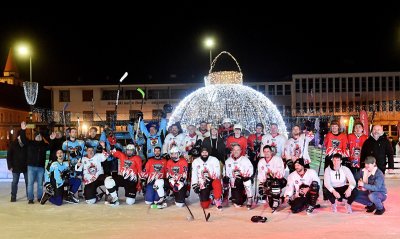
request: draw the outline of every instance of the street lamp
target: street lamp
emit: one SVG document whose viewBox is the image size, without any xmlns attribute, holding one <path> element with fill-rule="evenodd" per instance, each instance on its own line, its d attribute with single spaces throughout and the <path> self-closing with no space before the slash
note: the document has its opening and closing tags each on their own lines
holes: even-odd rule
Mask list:
<svg viewBox="0 0 400 239">
<path fill-rule="evenodd" d="M 209 49 L 210 53 L 210 67 L 211 69 L 212 61 L 212 48 L 214 47 L 215 43 L 214 39 L 211 37 L 209 37 L 205 39 L 204 43 L 205 47 Z"/>
<path fill-rule="evenodd" d="M 26 57 L 24 56 L 29 56 L 30 68 L 30 82 L 32 82 L 32 57 L 31 57 L 32 55 L 30 49 L 27 45 L 23 44 L 22 44 L 17 47 L 17 50 L 19 54 L 20 55 Z"/>
</svg>

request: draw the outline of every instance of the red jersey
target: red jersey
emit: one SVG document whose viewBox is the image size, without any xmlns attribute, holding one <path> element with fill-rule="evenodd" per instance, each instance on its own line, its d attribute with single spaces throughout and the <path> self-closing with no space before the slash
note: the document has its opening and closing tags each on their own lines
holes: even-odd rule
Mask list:
<svg viewBox="0 0 400 239">
<path fill-rule="evenodd" d="M 186 180 L 187 178 L 188 168 L 188 164 L 185 158 L 182 157 L 181 156 L 177 162 L 171 159 L 167 161 L 167 165 L 166 170 L 167 176 L 170 180 L 173 179 L 173 181 L 177 182 L 182 178 Z"/>
<path fill-rule="evenodd" d="M 247 143 L 249 147 L 253 152 L 254 150 L 254 145 L 257 145 L 257 143 L 259 147 L 261 146 L 262 138 L 263 134 L 258 134 L 260 135 L 254 134 L 250 134 L 247 139 Z"/>
<path fill-rule="evenodd" d="M 136 155 L 128 156 L 124 153 L 119 151 L 114 150 L 113 152 L 112 150 L 112 155 L 117 158 L 118 158 L 119 163 L 118 164 L 118 174 L 122 176 L 126 179 L 132 181 L 137 181 L 138 174 L 142 171 L 142 159 L 138 156 Z"/>
<path fill-rule="evenodd" d="M 355 168 L 360 168 L 360 161 L 361 149 L 364 143 L 368 138 L 368 136 L 364 134 L 360 134 L 362 135 L 358 137 L 353 133 L 353 134 L 348 135 L 348 140 L 350 155 L 349 154 L 350 158 L 351 166 Z"/>
<path fill-rule="evenodd" d="M 247 139 L 243 136 L 238 137 L 240 138 L 236 138 L 233 136 L 229 136 L 226 143 L 226 148 L 232 149 L 231 145 L 234 143 L 236 143 L 240 145 L 241 149 L 241 156 L 242 156 L 246 155 L 247 145 Z"/>
<path fill-rule="evenodd" d="M 349 155 L 347 150 L 347 146 L 348 142 L 347 137 L 345 133 L 340 133 L 337 135 L 332 134 L 334 133 L 329 132 L 326 136 L 324 142 L 324 144 L 326 148 L 326 154 L 327 156 L 331 156 L 336 153 L 338 153 L 342 155 L 342 157 L 348 157 Z"/>
<path fill-rule="evenodd" d="M 167 160 L 163 158 L 159 159 L 155 159 L 154 157 L 148 160 L 145 166 L 145 168 L 142 177 L 147 178 L 147 181 L 148 183 L 153 181 L 157 179 L 161 179 L 166 177 L 166 174 Z"/>
</svg>

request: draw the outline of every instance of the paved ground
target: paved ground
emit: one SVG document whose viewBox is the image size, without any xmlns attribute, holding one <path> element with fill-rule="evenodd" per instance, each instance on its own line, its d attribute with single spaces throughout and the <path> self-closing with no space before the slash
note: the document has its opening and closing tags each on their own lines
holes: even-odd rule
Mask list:
<svg viewBox="0 0 400 239">
<path fill-rule="evenodd" d="M 399 179 L 388 179 L 387 184 L 389 191 L 388 199 L 385 204 L 387 211 L 383 216 L 377 216 L 364 212 L 363 206 L 355 203 L 353 207 L 354 213 L 350 215 L 346 214 L 344 207 L 339 206 L 336 214 L 330 213 L 330 206 L 321 200 L 322 208 L 315 211 L 314 215 L 309 216 L 304 213 L 292 214 L 286 207 L 272 214 L 270 209 L 259 205 L 250 211 L 244 208 L 237 209 L 231 206 L 220 212 L 213 208 L 206 211 L 211 213 L 210 222 L 205 222 L 203 212 L 199 206 L 198 199 L 194 197 L 189 198 L 190 207 L 195 217 L 194 221 L 187 221 L 188 212 L 186 208 L 178 208 L 170 202 L 168 208 L 162 210 L 156 209 L 150 209 L 144 204 L 142 195 L 138 196 L 137 205 L 129 206 L 123 203 L 118 207 L 112 208 L 101 203 L 94 205 L 87 205 L 83 202 L 77 205 L 65 204 L 59 207 L 50 204 L 42 205 L 38 203 L 28 206 L 24 191 L 24 185 L 20 182 L 20 190 L 17 203 L 10 203 L 10 182 L 0 182 L 0 218 L 1 238 L 70 238 L 186 238 L 272 238 L 323 238 L 400 238 L 400 188 Z M 249 219 L 254 215 L 262 215 L 268 218 L 267 223 L 252 223 Z"/>
</svg>

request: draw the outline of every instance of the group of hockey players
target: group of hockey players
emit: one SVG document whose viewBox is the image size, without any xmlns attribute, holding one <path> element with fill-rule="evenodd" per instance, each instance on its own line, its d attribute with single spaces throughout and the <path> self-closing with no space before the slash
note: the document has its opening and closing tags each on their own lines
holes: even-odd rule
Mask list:
<svg viewBox="0 0 400 239">
<path fill-rule="evenodd" d="M 145 203 L 151 207 L 161 209 L 167 207 L 167 198 L 173 197 L 176 206 L 183 207 L 191 191 L 198 195 L 201 207 L 205 209 L 213 205 L 219 210 L 231 203 L 236 207 L 246 206 L 249 210 L 257 203 L 269 205 L 274 212 L 283 203 L 288 203 L 292 212 L 297 213 L 305 210 L 310 214 L 318 206 L 317 200 L 322 187 L 318 173 L 309 167 L 311 161 L 308 151 L 308 145 L 314 137 L 311 131 L 302 132 L 299 125 L 292 126 L 292 133 L 289 139 L 278 132 L 278 124 L 272 123 L 269 127 L 269 133 L 265 134 L 264 125 L 258 122 L 254 133 L 245 138 L 241 124 L 234 124 L 227 118 L 223 120 L 221 126 L 211 125 L 206 122 L 199 122 L 199 129 L 194 125 L 188 125 L 184 134 L 179 124 L 174 124 L 167 130 L 167 121 L 164 113 L 159 125 L 150 122 L 147 126 L 140 115 L 137 122 L 138 127 L 134 126 L 132 121 L 127 127 L 132 139 L 125 146 L 118 142 L 112 129 L 106 126 L 99 136 L 96 126 L 91 128 L 85 139 L 77 139 L 77 128 L 70 128 L 66 133 L 66 140 L 54 148 L 55 154 L 51 158 L 45 169 L 45 191 L 40 201 L 43 205 L 47 201 L 60 206 L 64 200 L 70 203 L 79 203 L 78 190 L 82 190 L 86 203 L 93 204 L 101 200 L 105 195 L 105 203 L 115 206 L 120 204 L 119 188 L 124 187 L 126 205 L 135 204 L 137 193 L 143 192 Z M 354 201 L 356 184 L 353 176 L 359 171 L 361 148 L 366 136 L 362 134 L 362 124 L 356 124 L 354 134 L 348 136 L 338 132 L 337 123 L 331 122 L 332 131 L 324 138 L 327 151 L 325 161 L 324 198 L 332 203 L 332 210 L 336 210 L 336 199 L 347 199 L 346 206 L 351 213 L 351 202 Z M 49 136 L 50 145 L 54 146 L 56 139 L 56 132 Z M 333 177 L 339 172 L 346 176 L 339 179 Z"/>
</svg>

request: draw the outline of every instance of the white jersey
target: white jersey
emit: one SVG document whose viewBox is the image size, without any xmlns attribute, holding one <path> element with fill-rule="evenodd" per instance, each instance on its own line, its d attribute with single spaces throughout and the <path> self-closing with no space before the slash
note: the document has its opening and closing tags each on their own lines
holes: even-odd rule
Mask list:
<svg viewBox="0 0 400 239">
<path fill-rule="evenodd" d="M 102 167 L 101 162 L 103 162 L 107 159 L 108 155 L 107 153 L 103 154 L 104 153 L 97 153 L 91 158 L 90 159 L 86 156 L 83 157 L 81 163 L 82 163 L 80 167 L 79 168 L 77 163 L 75 166 L 75 171 L 83 171 L 83 182 L 85 185 L 89 184 L 93 182 L 97 179 L 99 175 L 104 174 L 103 168 Z"/>
<path fill-rule="evenodd" d="M 231 157 L 228 158 L 225 162 L 225 176 L 229 177 L 231 186 L 232 187 L 234 186 L 235 178 L 235 171 L 240 171 L 240 175 L 243 177 L 251 177 L 253 174 L 253 166 L 249 159 L 245 156 L 242 156 L 235 160 Z"/>
<path fill-rule="evenodd" d="M 325 170 L 324 175 L 324 185 L 331 193 L 335 187 L 336 188 L 344 186 L 348 184 L 349 184 L 350 188 L 353 189 L 355 188 L 356 184 L 354 177 L 352 173 L 348 167 L 344 166 L 340 166 L 339 170 L 337 171 L 331 169 L 331 167 L 327 167 Z"/>
<path fill-rule="evenodd" d="M 175 146 L 179 147 L 180 151 L 181 150 L 180 145 L 181 147 L 184 136 L 183 134 L 179 134 L 176 136 L 175 136 L 171 133 L 167 135 L 164 141 L 163 147 L 162 149 L 162 153 L 165 154 L 169 154 L 170 149 Z"/>
<path fill-rule="evenodd" d="M 182 141 L 181 140 L 181 144 L 179 147 L 181 151 L 185 158 L 187 158 L 189 152 L 196 143 L 198 140 L 202 140 L 204 139 L 200 136 L 196 134 L 195 133 L 193 137 L 192 138 L 189 134 L 185 134 Z"/>
<path fill-rule="evenodd" d="M 266 158 L 261 158 L 258 163 L 258 171 L 257 180 L 260 182 L 265 182 L 266 180 L 269 176 L 267 175 L 271 175 L 272 177 L 281 178 L 284 176 L 284 166 L 282 158 L 281 158 L 277 156 L 273 156 L 268 163 L 265 159 Z"/>
<path fill-rule="evenodd" d="M 218 159 L 212 156 L 209 156 L 207 160 L 205 162 L 199 157 L 194 160 L 192 164 L 192 172 L 191 183 L 194 184 L 198 183 L 200 187 L 200 189 L 204 189 L 205 187 L 206 179 L 206 175 L 208 175 L 208 178 L 215 180 L 220 180 L 221 172 L 220 167 L 220 163 Z"/>
<path fill-rule="evenodd" d="M 286 159 L 299 158 L 303 157 L 303 158 L 308 165 L 311 161 L 309 154 L 308 147 L 310 141 L 314 138 L 314 134 L 309 134 L 306 136 L 305 134 L 301 134 L 299 138 L 295 139 L 294 138 L 290 138 L 287 142 L 285 146 L 285 151 L 284 155 Z"/>
<path fill-rule="evenodd" d="M 311 169 L 304 169 L 306 170 L 305 174 L 301 177 L 297 172 L 297 171 L 292 172 L 288 177 L 286 190 L 285 191 L 285 196 L 287 196 L 292 197 L 294 194 L 296 198 L 297 197 L 299 196 L 299 187 L 303 184 L 310 186 L 313 181 L 317 181 L 319 186 L 320 184 L 320 180 L 315 170 Z"/>
<path fill-rule="evenodd" d="M 271 134 L 267 133 L 269 134 L 265 134 L 262 138 L 260 152 L 260 156 L 263 157 L 263 148 L 265 145 L 269 145 L 275 148 L 275 149 L 272 150 L 276 152 L 276 156 L 282 157 L 282 155 L 284 152 L 284 148 L 287 140 L 285 137 L 285 136 L 278 134 L 278 135 L 274 137 Z"/>
</svg>

